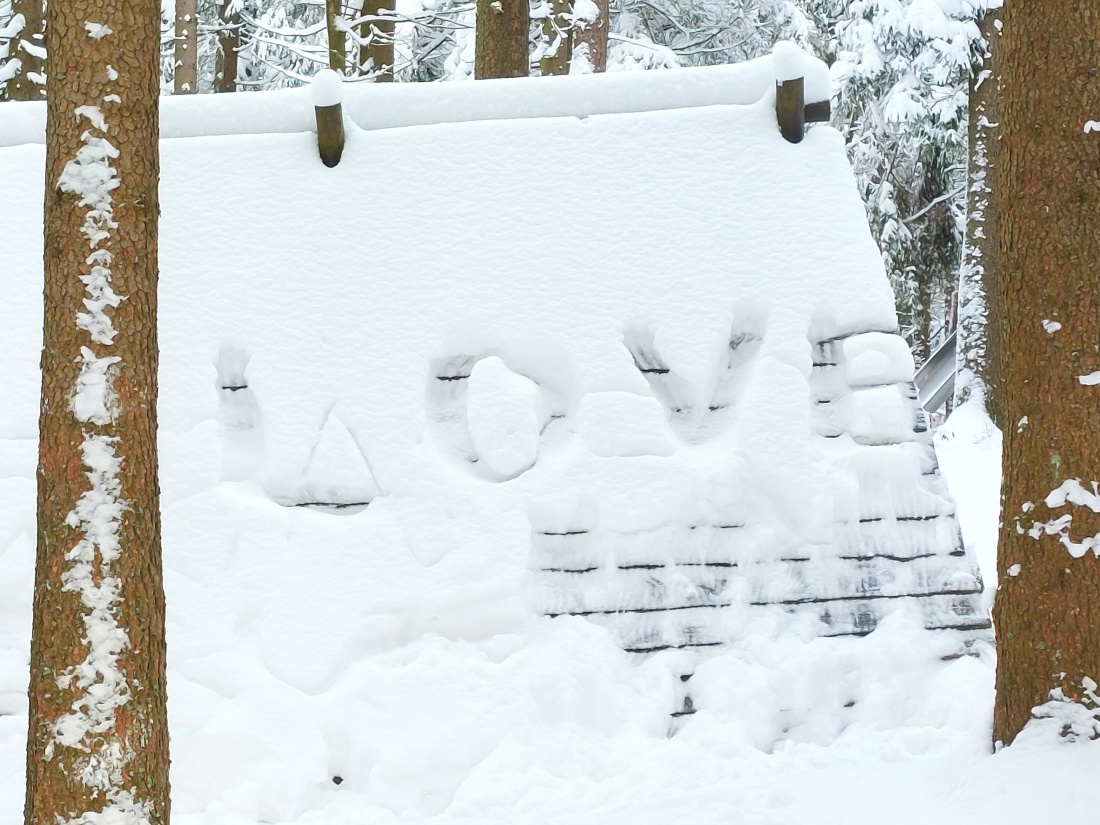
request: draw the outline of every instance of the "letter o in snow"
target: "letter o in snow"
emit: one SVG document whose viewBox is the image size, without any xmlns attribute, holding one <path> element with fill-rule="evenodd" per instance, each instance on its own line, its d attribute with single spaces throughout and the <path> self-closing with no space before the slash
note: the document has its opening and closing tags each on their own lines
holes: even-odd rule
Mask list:
<svg viewBox="0 0 1100 825">
<path fill-rule="evenodd" d="M 540 424 L 539 408 L 540 400 L 539 388 L 533 381 L 512 371 L 497 357 L 487 357 L 474 366 L 469 379 L 467 402 L 467 426 L 478 460 L 491 472 L 506 479 L 514 478 L 531 467 L 537 458 Z"/>
</svg>

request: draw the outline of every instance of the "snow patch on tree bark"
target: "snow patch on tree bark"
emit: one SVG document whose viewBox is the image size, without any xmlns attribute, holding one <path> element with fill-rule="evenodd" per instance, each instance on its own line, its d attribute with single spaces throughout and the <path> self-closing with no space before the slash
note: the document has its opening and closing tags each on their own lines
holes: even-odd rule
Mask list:
<svg viewBox="0 0 1100 825">
<path fill-rule="evenodd" d="M 81 347 L 81 371 L 78 377 L 69 407 L 80 422 L 102 425 L 112 423 L 116 418 L 119 411 L 117 394 L 113 387 L 113 379 L 117 372 L 116 364 L 122 359 L 115 357 L 97 357 L 93 351 L 86 347 Z"/>
<path fill-rule="evenodd" d="M 136 788 L 124 789 L 124 769 L 134 753 L 117 728 L 117 712 L 131 700 L 131 689 L 119 659 L 130 646 L 128 631 L 117 622 L 123 582 L 113 568 L 121 553 L 122 518 L 130 504 L 124 499 L 120 477 L 123 458 L 116 453 L 117 436 L 85 430 L 81 451 L 90 487 L 80 496 L 65 523 L 83 536 L 66 555 L 66 567 L 61 577 L 63 591 L 79 593 L 83 610 L 83 642 L 88 650 L 83 661 L 56 676 L 57 687 L 77 693 L 71 711 L 56 720 L 45 756 L 50 760 L 59 746 L 82 752 L 75 762 L 80 780 L 94 798 L 106 798 L 104 809 L 57 820 L 62 825 L 148 825 L 153 809 L 150 802 L 137 802 Z M 79 197 L 79 206 L 87 209 L 81 229 L 91 251 L 85 261 L 87 270 L 78 275 L 86 290 L 85 311 L 75 313 L 76 327 L 88 333 L 92 345 L 111 347 L 117 333 L 108 312 L 125 300 L 112 287 L 113 254 L 107 249 L 118 226 L 114 213 L 112 193 L 121 183 L 112 162 L 120 153 L 107 137 L 110 128 L 98 104 L 76 106 L 73 116 L 90 124 L 75 158 L 67 162 L 57 183 L 59 191 Z M 70 397 L 70 409 L 81 424 L 98 427 L 113 425 L 121 412 L 114 383 L 121 357 L 97 354 L 89 345 L 80 347 L 80 370 Z M 97 41 L 113 33 L 106 24 L 86 22 L 87 35 Z M 113 80 L 119 75 L 108 66 L 107 75 Z"/>
<path fill-rule="evenodd" d="M 1070 536 L 1073 515 L 1068 513 L 1047 522 L 1033 522 L 1031 527 L 1025 531 L 1017 519 L 1017 532 L 1021 534 L 1025 532 L 1032 538 L 1037 540 L 1044 535 L 1058 535 L 1060 541 L 1074 558 L 1080 558 L 1090 551 L 1100 558 L 1100 533 L 1086 537 L 1080 542 L 1073 541 Z M 1086 490 L 1079 479 L 1068 479 L 1045 497 L 1044 504 L 1051 509 L 1060 508 L 1069 504 L 1086 507 L 1096 513 L 1100 513 L 1100 486 L 1096 481 L 1091 482 L 1092 490 Z M 1021 508 L 1027 513 L 1034 507 L 1029 501 Z"/>
<path fill-rule="evenodd" d="M 1092 741 L 1100 738 L 1100 697 L 1096 695 L 1097 683 L 1087 676 L 1081 680 L 1083 696 L 1076 700 L 1067 696 L 1061 688 L 1051 690 L 1048 701 L 1032 709 L 1032 722 L 1028 727 L 1030 733 L 1043 735 L 1043 729 L 1056 728 L 1057 735 L 1070 742 L 1081 740 Z"/>
</svg>

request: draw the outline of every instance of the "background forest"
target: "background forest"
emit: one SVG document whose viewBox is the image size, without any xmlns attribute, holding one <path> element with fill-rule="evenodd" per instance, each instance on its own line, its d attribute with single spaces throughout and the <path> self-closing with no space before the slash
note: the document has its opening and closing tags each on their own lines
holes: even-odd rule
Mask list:
<svg viewBox="0 0 1100 825">
<path fill-rule="evenodd" d="M 605 10 L 591 0 L 563 4 L 540 0 L 531 5 L 530 73 L 646 70 L 743 61 L 770 52 L 776 40 L 792 40 L 817 53 L 831 65 L 834 81 L 833 124 L 844 134 L 875 238 L 879 243 L 898 301 L 899 318 L 919 364 L 959 325 L 959 274 L 966 227 L 969 86 L 986 47 L 978 21 L 1001 0 L 612 0 Z M 430 82 L 473 79 L 475 3 L 465 0 L 402 0 L 397 8 L 366 14 L 362 1 L 308 0 L 184 0 L 163 5 L 161 35 L 163 93 L 249 91 L 301 85 L 319 70 L 331 65 L 365 81 Z M 17 0 L 0 0 L 0 98 L 29 99 L 41 92 L 24 78 L 35 79 L 35 62 L 45 54 L 24 38 L 33 25 Z M 610 17 L 605 45 L 562 49 L 563 33 L 587 29 L 605 13 Z M 964 302 L 979 317 L 984 308 Z"/>
</svg>

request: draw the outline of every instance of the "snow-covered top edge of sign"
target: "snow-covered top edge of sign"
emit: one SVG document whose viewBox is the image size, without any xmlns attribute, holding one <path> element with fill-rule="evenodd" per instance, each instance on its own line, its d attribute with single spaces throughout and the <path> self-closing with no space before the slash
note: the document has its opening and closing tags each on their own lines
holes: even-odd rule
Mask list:
<svg viewBox="0 0 1100 825">
<path fill-rule="evenodd" d="M 591 115 L 655 111 L 717 105 L 747 105 L 773 93 L 777 72 L 771 55 L 738 64 L 643 72 L 621 72 L 541 78 L 504 79 L 449 83 L 343 84 L 345 115 L 363 130 L 472 121 L 558 117 L 586 117 Z M 187 95 L 163 97 L 161 111 L 162 138 L 301 132 L 314 130 L 314 93 L 308 88 L 224 95 Z M 0 147 L 44 142 L 45 103 L 10 102 L 0 110 Z M 829 100 L 831 87 L 828 67 L 821 61 L 803 53 L 806 102 Z M 791 58 L 780 58 L 780 67 L 789 74 Z"/>
</svg>

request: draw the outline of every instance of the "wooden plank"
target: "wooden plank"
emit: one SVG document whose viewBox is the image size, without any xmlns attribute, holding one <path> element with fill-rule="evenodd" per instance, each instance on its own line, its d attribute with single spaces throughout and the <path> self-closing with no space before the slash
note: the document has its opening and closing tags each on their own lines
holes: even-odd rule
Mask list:
<svg viewBox="0 0 1100 825">
<path fill-rule="evenodd" d="M 345 140 L 345 135 L 341 103 L 335 105 L 315 107 L 319 153 L 323 163 L 327 167 L 334 167 L 340 162 Z"/>
<path fill-rule="evenodd" d="M 804 78 L 797 78 L 783 82 L 777 82 L 776 89 L 776 108 L 777 118 L 782 136 L 790 143 L 800 143 L 804 138 L 805 124 Z"/>
</svg>

